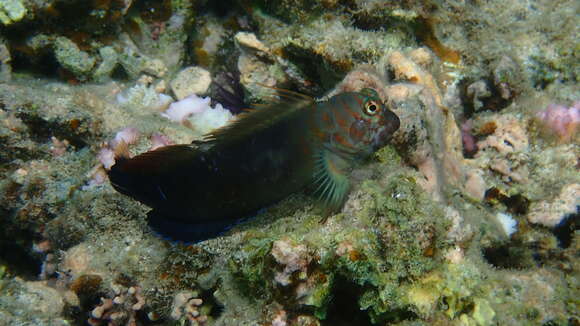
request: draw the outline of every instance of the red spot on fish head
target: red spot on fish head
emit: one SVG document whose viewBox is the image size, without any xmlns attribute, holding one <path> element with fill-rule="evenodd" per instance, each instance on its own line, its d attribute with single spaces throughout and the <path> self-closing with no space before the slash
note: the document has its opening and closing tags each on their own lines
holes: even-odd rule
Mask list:
<svg viewBox="0 0 580 326">
<path fill-rule="evenodd" d="M 334 143 L 339 145 L 343 147 L 351 148 L 354 147 L 352 143 L 341 134 L 342 133 L 337 132 L 332 135 L 332 139 Z"/>
<path fill-rule="evenodd" d="M 321 115 L 322 124 L 322 128 L 327 129 L 331 129 L 333 126 L 333 121 L 328 111 L 324 111 Z"/>
</svg>

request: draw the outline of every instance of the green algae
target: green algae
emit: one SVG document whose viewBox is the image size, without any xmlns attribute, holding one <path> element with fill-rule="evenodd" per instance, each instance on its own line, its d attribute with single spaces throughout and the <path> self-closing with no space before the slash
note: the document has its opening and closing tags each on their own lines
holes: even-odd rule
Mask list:
<svg viewBox="0 0 580 326">
<path fill-rule="evenodd" d="M 362 208 L 353 216 L 346 217 L 344 213 L 333 218 L 325 223 L 339 223 L 341 227 L 331 232 L 314 232 L 308 223 L 289 234 L 275 229 L 266 234 L 252 233 L 248 242 L 236 256 L 232 266 L 243 292 L 253 293 L 252 297 L 270 298 L 286 304 L 309 306 L 318 318 L 325 319 L 329 305 L 342 298 L 333 298 L 337 287 L 349 283 L 356 289 L 359 308 L 367 313 L 374 322 L 382 320 L 400 320 L 411 313 L 400 287 L 411 283 L 437 266 L 440 252 L 447 247 L 446 241 L 435 234 L 443 234 L 448 225 L 444 217 L 442 209 L 432 203 L 418 187 L 412 175 L 403 174 L 391 175 L 385 185 L 375 181 L 365 181 L 356 192 L 361 198 Z M 305 245 L 313 260 L 305 266 L 306 271 L 292 273 L 292 283 L 288 285 L 276 285 L 274 273 L 279 267 L 271 255 L 272 244 L 276 241 Z M 384 149 L 382 156 L 394 162 L 394 153 Z M 317 223 L 316 215 L 305 220 Z M 295 291 L 308 287 L 305 295 Z"/>
</svg>

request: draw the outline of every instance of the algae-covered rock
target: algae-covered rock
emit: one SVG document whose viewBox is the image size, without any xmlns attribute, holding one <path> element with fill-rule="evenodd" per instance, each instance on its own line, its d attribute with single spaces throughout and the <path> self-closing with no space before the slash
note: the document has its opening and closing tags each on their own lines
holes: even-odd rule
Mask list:
<svg viewBox="0 0 580 326">
<path fill-rule="evenodd" d="M 9 25 L 19 21 L 26 15 L 27 11 L 24 3 L 20 0 L 5 0 L 0 3 L 0 22 L 5 25 Z"/>
<path fill-rule="evenodd" d="M 118 55 L 114 48 L 109 46 L 99 49 L 99 54 L 101 58 L 101 62 L 96 67 L 94 71 L 93 77 L 97 80 L 103 80 L 110 76 L 115 68 L 118 62 Z"/>
<path fill-rule="evenodd" d="M 571 0 L 528 3 L 494 0 L 482 2 L 352 1 L 158 1 L 0 0 L 0 242 L 0 318 L 4 323 L 33 325 L 136 324 L 229 326 L 234 325 L 391 325 L 408 326 L 431 325 L 567 325 L 578 321 L 578 289 L 580 234 L 578 230 L 578 147 L 571 127 L 568 137 L 550 137 L 544 129 L 571 124 L 553 116 L 546 126 L 540 113 L 551 107 L 573 108 L 578 99 L 574 4 Z M 212 119 L 183 123 L 161 116 L 172 98 L 168 95 L 180 71 L 191 72 L 187 67 L 203 67 L 203 92 L 213 76 L 206 104 L 216 108 L 221 103 L 228 118 L 257 103 L 270 102 L 273 87 L 281 89 L 281 101 L 301 91 L 321 102 L 337 94 L 372 88 L 402 122 L 389 144 L 348 172 L 352 186 L 345 206 L 333 213 L 322 209 L 308 187 L 240 221 L 218 237 L 194 244 L 174 242 L 158 236 L 148 223 L 148 208 L 114 191 L 105 172 L 117 160 L 171 144 L 198 144 Z M 195 91 L 196 74 L 189 74 L 175 91 L 178 98 Z M 498 216 L 512 224 L 505 233 Z"/>
<path fill-rule="evenodd" d="M 211 83 L 211 77 L 208 71 L 199 67 L 187 67 L 179 72 L 171 82 L 170 85 L 177 99 L 180 100 L 191 95 L 205 95 L 207 92 Z"/>
<path fill-rule="evenodd" d="M 370 320 L 397 320 L 408 312 L 408 306 L 399 287 L 420 277 L 435 267 L 439 256 L 447 246 L 444 239 L 436 235 L 444 232 L 446 224 L 442 209 L 431 203 L 416 183 L 413 175 L 395 174 L 382 177 L 380 182 L 366 181 L 352 196 L 343 215 L 332 218 L 321 230 L 301 231 L 291 234 L 286 238 L 279 231 L 255 238 L 243 248 L 248 255 L 240 261 L 236 260 L 236 273 L 246 289 L 275 300 L 284 305 L 293 305 L 297 303 L 314 308 L 316 317 L 324 319 L 333 317 L 328 315 L 328 310 L 341 287 L 352 287 L 358 297 L 357 304 L 361 310 L 366 311 Z"/>
<path fill-rule="evenodd" d="M 15 279 L 10 281 L 4 281 L 3 287 L 1 293 L 10 294 L 0 296 L 0 316 L 6 325 L 11 325 L 24 324 L 64 326 L 70 324 L 62 315 L 66 303 L 64 298 L 64 294 L 53 288 L 43 281 L 31 282 L 27 282 L 21 279 Z"/>
<path fill-rule="evenodd" d="M 93 67 L 95 63 L 95 59 L 85 52 L 79 49 L 77 45 L 69 39 L 62 37 L 58 37 L 56 40 L 54 45 L 56 58 L 63 67 L 69 70 L 76 75 L 80 76 L 87 75 Z"/>
</svg>

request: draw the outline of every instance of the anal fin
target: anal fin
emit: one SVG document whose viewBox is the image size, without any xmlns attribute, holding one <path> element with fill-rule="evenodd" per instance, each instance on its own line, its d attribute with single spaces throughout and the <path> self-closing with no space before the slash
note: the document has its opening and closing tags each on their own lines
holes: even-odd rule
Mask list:
<svg viewBox="0 0 580 326">
<path fill-rule="evenodd" d="M 197 221 L 194 223 L 181 222 L 166 216 L 163 213 L 156 210 L 151 210 L 148 214 L 148 223 L 152 230 L 163 239 L 188 244 L 193 244 L 220 236 L 224 234 L 241 221 L 235 220 L 219 220 Z"/>
</svg>

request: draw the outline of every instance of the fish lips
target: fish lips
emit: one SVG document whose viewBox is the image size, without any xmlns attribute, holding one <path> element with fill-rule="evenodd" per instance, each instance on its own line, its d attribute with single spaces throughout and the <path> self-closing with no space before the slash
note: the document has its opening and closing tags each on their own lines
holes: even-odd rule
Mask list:
<svg viewBox="0 0 580 326">
<path fill-rule="evenodd" d="M 385 146 L 390 140 L 392 136 L 400 127 L 400 120 L 398 116 L 394 112 L 390 110 L 384 110 L 383 117 L 382 116 L 381 126 L 378 133 L 376 134 L 373 142 L 375 149 Z"/>
</svg>

